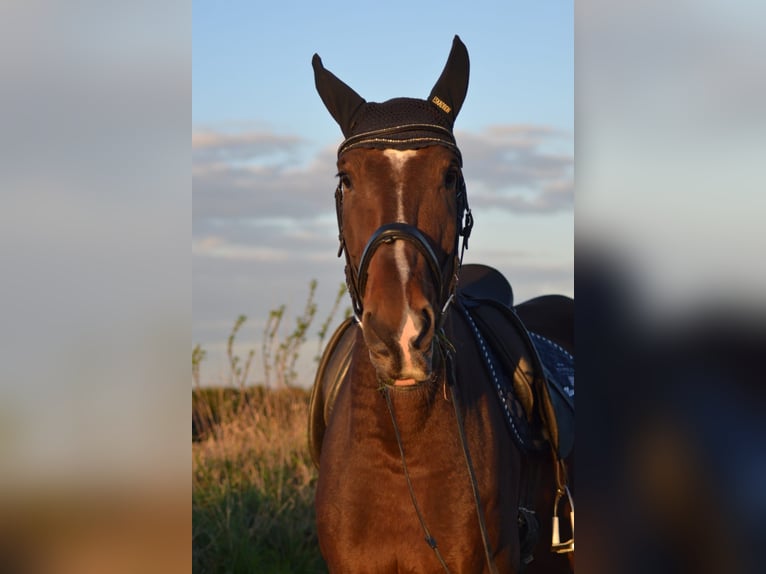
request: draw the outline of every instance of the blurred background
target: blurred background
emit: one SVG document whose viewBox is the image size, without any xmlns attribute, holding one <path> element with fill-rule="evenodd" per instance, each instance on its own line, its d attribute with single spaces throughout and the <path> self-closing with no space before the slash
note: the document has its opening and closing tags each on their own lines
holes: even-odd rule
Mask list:
<svg viewBox="0 0 766 574">
<path fill-rule="evenodd" d="M 0 390 L 0 572 L 165 572 L 190 570 L 188 340 L 211 347 L 205 379 L 221 377 L 221 359 L 213 358 L 240 313 L 253 317 L 242 340 L 257 341 L 262 309 L 304 300 L 310 278 L 319 278 L 318 300 L 332 299 L 343 274 L 340 261 L 332 260 L 335 232 L 331 212 L 334 152 L 340 134 L 313 91 L 309 57 L 319 51 L 326 66 L 368 99 L 427 94 L 443 65 L 454 32 L 467 43 L 473 62 L 469 96 L 456 126 L 478 228 L 468 256 L 498 265 L 511 279 L 519 300 L 540 290 L 574 293 L 578 303 L 578 442 L 579 568 L 589 572 L 759 572 L 764 529 L 763 336 L 763 266 L 760 258 L 764 140 L 763 6 L 750 2 L 613 3 L 589 0 L 531 8 L 524 3 L 428 4 L 417 26 L 405 23 L 409 9 L 388 20 L 380 9 L 344 6 L 332 13 L 299 4 L 282 8 L 260 3 L 237 14 L 214 4 L 12 1 L 0 5 L 0 171 L 3 250 Z M 253 172 L 261 175 L 270 204 L 240 202 L 225 182 L 251 190 Z M 571 157 L 576 167 L 575 274 L 572 283 Z M 285 220 L 270 219 L 286 201 L 276 175 L 297 189 Z M 285 250 L 305 253 L 300 275 L 284 271 Z M 310 21 L 314 27 L 293 36 L 297 20 Z M 261 302 L 259 283 L 274 297 Z M 189 116 L 192 120 L 192 161 L 189 157 Z M 497 253 L 495 232 L 507 239 Z M 187 253 L 191 219 L 192 259 Z"/>
<path fill-rule="evenodd" d="M 763 372 L 760 365 L 765 351 L 764 292 L 766 270 L 761 263 L 765 180 L 760 158 L 766 150 L 765 76 L 759 54 L 765 43 L 756 23 L 765 17 L 764 6 L 748 2 L 651 2 L 613 3 L 589 0 L 578 2 L 575 16 L 576 172 L 576 276 L 578 380 L 578 476 L 581 540 L 578 568 L 588 572 L 762 572 L 766 500 L 760 487 L 766 478 Z"/>
</svg>

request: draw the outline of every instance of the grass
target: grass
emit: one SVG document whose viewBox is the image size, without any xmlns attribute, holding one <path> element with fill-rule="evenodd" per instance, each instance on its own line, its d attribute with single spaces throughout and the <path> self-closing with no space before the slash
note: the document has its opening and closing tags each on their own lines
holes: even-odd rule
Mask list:
<svg viewBox="0 0 766 574">
<path fill-rule="evenodd" d="M 192 539 L 193 571 L 200 573 L 274 573 L 327 572 L 318 547 L 313 503 L 317 474 L 308 454 L 306 428 L 309 392 L 302 389 L 286 388 L 273 390 L 262 387 L 250 387 L 243 394 L 235 389 L 194 390 L 198 411 L 210 413 L 215 407 L 217 420 L 202 432 L 199 440 L 192 444 L 193 462 Z M 216 397 L 219 403 L 209 402 L 209 397 Z"/>
<path fill-rule="evenodd" d="M 260 357 L 264 385 L 252 385 L 249 380 L 256 356 L 255 349 L 248 351 L 244 360 L 234 353 L 234 341 L 246 318 L 243 314 L 237 318 L 228 339 L 229 385 L 225 387 L 203 387 L 200 382 L 200 366 L 207 353 L 199 344 L 192 349 L 192 483 L 192 572 L 233 574 L 246 573 L 319 573 L 328 572 L 319 550 L 315 522 L 314 499 L 317 475 L 308 451 L 307 434 L 309 391 L 297 386 L 295 366 L 316 316 L 315 292 L 317 282 L 311 281 L 305 307 L 295 319 L 292 330 L 284 335 L 286 309 L 284 305 L 270 312 L 263 335 Z M 345 287 L 341 286 L 328 317 L 319 325 L 317 357 L 345 293 Z"/>
</svg>

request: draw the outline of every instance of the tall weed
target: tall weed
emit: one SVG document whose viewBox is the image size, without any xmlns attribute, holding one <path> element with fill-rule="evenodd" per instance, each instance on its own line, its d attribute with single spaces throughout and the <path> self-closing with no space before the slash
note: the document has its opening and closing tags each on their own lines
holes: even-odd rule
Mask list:
<svg viewBox="0 0 766 574">
<path fill-rule="evenodd" d="M 295 319 L 293 328 L 285 336 L 280 332 L 285 324 L 286 305 L 271 311 L 265 326 L 260 360 L 265 384 L 256 386 L 248 384 L 256 358 L 255 349 L 249 350 L 243 360 L 234 350 L 237 335 L 247 319 L 243 314 L 237 318 L 227 342 L 227 353 L 229 370 L 228 387 L 204 387 L 200 380 L 200 366 L 207 353 L 198 344 L 192 349 L 192 429 L 193 487 L 192 512 L 193 520 L 192 547 L 194 572 L 259 573 L 326 572 L 318 547 L 313 504 L 317 474 L 308 452 L 307 429 L 309 391 L 296 386 L 296 365 L 316 316 L 316 281 L 311 281 L 305 307 Z M 345 291 L 342 285 L 328 316 L 321 324 L 318 334 L 317 360 Z"/>
</svg>

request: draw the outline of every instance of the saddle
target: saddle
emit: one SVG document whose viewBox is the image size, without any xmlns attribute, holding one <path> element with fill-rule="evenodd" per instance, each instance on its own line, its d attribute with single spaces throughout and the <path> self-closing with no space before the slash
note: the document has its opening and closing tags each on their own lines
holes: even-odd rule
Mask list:
<svg viewBox="0 0 766 574">
<path fill-rule="evenodd" d="M 466 265 L 481 268 L 481 275 L 472 269 L 466 277 L 469 282 L 478 280 L 479 284 L 468 283 L 464 288 L 458 287 L 459 308 L 470 325 L 488 371 L 492 377 L 512 435 L 520 447 L 527 452 L 540 452 L 550 443 L 559 461 L 565 459 L 572 451 L 574 444 L 574 359 L 571 344 L 573 321 L 573 301 L 567 297 L 551 295 L 536 298 L 514 307 L 510 287 L 504 277 L 496 270 L 486 266 Z"/>
<path fill-rule="evenodd" d="M 476 264 L 464 264 L 461 271 L 458 287 L 458 307 L 472 328 L 477 345 L 490 372 L 511 433 L 519 446 L 527 452 L 540 452 L 549 445 L 560 461 L 566 458 L 574 446 L 574 361 L 571 348 L 567 348 L 571 339 L 573 300 L 562 296 L 542 296 L 514 307 L 512 288 L 504 276 L 492 267 Z M 308 450 L 318 469 L 323 436 L 340 386 L 349 368 L 353 345 L 357 335 L 358 325 L 351 316 L 341 323 L 330 339 L 321 358 L 310 398 Z M 545 307 L 545 315 L 539 311 Z"/>
</svg>

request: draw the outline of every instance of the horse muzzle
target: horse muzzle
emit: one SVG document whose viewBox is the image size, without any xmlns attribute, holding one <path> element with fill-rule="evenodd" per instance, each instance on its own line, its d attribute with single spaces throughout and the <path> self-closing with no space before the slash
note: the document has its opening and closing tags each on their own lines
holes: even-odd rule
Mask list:
<svg viewBox="0 0 766 574">
<path fill-rule="evenodd" d="M 371 361 L 380 379 L 384 381 L 404 381 L 421 382 L 431 378 L 433 369 L 433 340 L 434 327 L 433 314 L 429 309 L 421 312 L 419 317 L 409 313 L 402 326 L 395 332 L 376 320 L 376 316 L 369 312 L 365 312 L 362 328 Z"/>
</svg>

